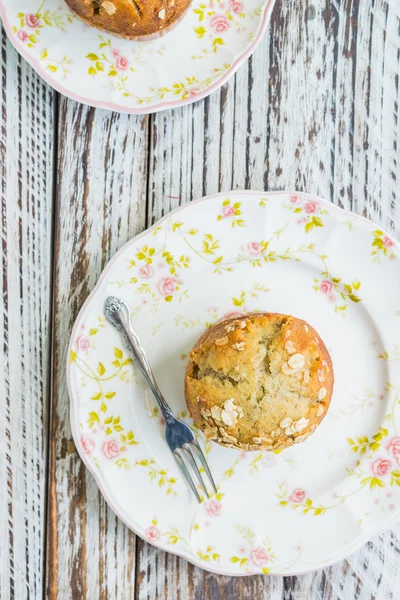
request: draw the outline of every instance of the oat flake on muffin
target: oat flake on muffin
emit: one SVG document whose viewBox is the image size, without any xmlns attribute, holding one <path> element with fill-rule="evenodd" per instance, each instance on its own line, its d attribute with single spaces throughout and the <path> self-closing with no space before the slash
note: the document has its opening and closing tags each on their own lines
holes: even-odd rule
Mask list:
<svg viewBox="0 0 400 600">
<path fill-rule="evenodd" d="M 188 408 L 193 419 L 208 438 L 220 444 L 245 451 L 281 449 L 307 439 L 321 422 L 327 412 L 333 391 L 334 376 L 331 358 L 321 338 L 309 324 L 295 317 L 273 313 L 252 313 L 218 323 L 205 332 L 191 352 L 185 378 L 185 395 Z"/>
</svg>

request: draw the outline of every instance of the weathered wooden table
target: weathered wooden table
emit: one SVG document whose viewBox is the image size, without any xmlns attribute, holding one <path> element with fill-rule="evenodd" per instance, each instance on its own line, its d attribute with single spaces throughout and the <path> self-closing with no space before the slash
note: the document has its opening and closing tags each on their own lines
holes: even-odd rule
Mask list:
<svg viewBox="0 0 400 600">
<path fill-rule="evenodd" d="M 372 540 L 363 549 L 331 568 L 297 577 L 269 577 L 230 578 L 211 575 L 136 538 L 107 507 L 94 482 L 79 459 L 71 437 L 65 368 L 68 339 L 74 319 L 111 255 L 128 240 L 171 209 L 194 198 L 232 188 L 275 189 L 295 188 L 324 196 L 339 205 L 375 220 L 400 238 L 400 0 L 303 0 L 277 0 L 267 35 L 255 54 L 228 84 L 203 101 L 182 109 L 149 116 L 128 116 L 92 109 L 60 96 L 43 83 L 0 32 L 1 111 L 0 116 L 1 236 L 0 393 L 1 418 L 0 431 L 0 599 L 119 599 L 301 599 L 400 598 L 399 527 Z"/>
</svg>

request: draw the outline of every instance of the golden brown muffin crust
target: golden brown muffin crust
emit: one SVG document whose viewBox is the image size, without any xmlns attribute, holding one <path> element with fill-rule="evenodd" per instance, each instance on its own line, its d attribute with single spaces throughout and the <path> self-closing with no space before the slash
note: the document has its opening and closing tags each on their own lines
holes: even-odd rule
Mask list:
<svg viewBox="0 0 400 600">
<path fill-rule="evenodd" d="M 89 24 L 97 28 L 128 39 L 153 35 L 169 27 L 181 17 L 190 4 L 190 0 L 66 0 L 67 4 L 75 14 Z"/>
<path fill-rule="evenodd" d="M 221 444 L 243 450 L 269 450 L 287 447 L 308 438 L 325 416 L 332 396 L 334 380 L 332 361 L 324 344 L 317 332 L 307 323 L 291 316 L 272 313 L 253 313 L 237 318 L 229 319 L 215 325 L 203 334 L 191 352 L 185 378 L 185 397 L 191 416 L 207 437 Z"/>
</svg>

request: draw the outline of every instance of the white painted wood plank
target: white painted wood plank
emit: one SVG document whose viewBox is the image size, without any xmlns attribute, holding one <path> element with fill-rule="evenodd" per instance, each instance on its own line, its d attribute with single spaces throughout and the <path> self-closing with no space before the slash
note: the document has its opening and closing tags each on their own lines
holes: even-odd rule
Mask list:
<svg viewBox="0 0 400 600">
<path fill-rule="evenodd" d="M 133 598 L 135 586 L 135 537 L 107 507 L 94 481 L 77 454 L 72 438 L 69 421 L 69 405 L 65 367 L 70 333 L 78 311 L 97 281 L 108 259 L 127 241 L 145 227 L 145 204 L 147 177 L 148 118 L 123 115 L 92 109 L 62 98 L 60 102 L 59 121 L 58 176 L 55 231 L 54 332 L 53 392 L 52 407 L 47 553 L 47 598 L 52 599 L 107 600 Z"/>
<path fill-rule="evenodd" d="M 372 12 L 360 11 L 362 22 L 357 50 L 357 76 L 356 80 L 354 178 L 357 188 L 357 200 L 360 211 L 400 237 L 400 205 L 399 192 L 400 170 L 400 131 L 399 112 L 400 92 L 399 87 L 400 65 L 400 4 L 395 1 L 385 2 L 377 1 Z"/>
<path fill-rule="evenodd" d="M 0 412 L 2 416 L 0 428 L 0 596 L 3 600 L 42 597 L 45 526 L 47 431 L 47 403 L 49 372 L 51 284 L 53 127 L 54 94 L 13 50 L 0 24 L 0 188 L 1 210 L 0 297 Z"/>
</svg>

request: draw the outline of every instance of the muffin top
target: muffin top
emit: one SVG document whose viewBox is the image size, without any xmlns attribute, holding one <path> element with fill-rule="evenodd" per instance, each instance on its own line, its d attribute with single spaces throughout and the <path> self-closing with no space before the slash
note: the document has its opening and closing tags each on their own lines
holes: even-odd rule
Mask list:
<svg viewBox="0 0 400 600">
<path fill-rule="evenodd" d="M 81 18 L 92 26 L 129 39 L 146 36 L 153 35 L 167 28 L 181 16 L 190 3 L 190 0 L 72 0 L 66 0 L 70 8 Z"/>
<path fill-rule="evenodd" d="M 185 396 L 189 411 L 195 423 L 208 438 L 226 446 L 243 450 L 270 450 L 287 447 L 295 443 L 304 441 L 315 429 L 325 416 L 332 396 L 334 379 L 332 361 L 323 341 L 314 329 L 304 321 L 291 316 L 272 313 L 253 313 L 218 323 L 205 332 L 191 352 L 185 379 Z"/>
</svg>

